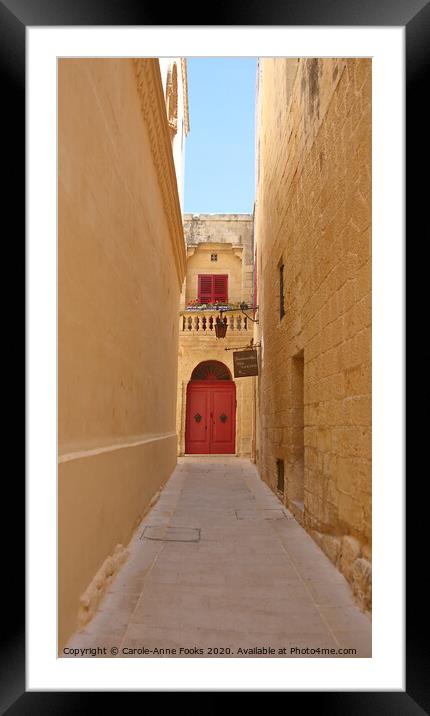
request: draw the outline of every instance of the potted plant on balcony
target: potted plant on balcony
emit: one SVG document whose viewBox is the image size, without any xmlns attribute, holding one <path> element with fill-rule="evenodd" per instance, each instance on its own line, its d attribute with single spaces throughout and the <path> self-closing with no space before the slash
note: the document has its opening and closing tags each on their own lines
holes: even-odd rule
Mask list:
<svg viewBox="0 0 430 716">
<path fill-rule="evenodd" d="M 197 299 L 193 299 L 189 301 L 188 301 L 185 307 L 186 312 L 187 311 L 192 310 L 202 310 L 202 306 L 201 302 Z"/>
<path fill-rule="evenodd" d="M 212 310 L 216 311 L 223 310 L 233 310 L 235 309 L 240 310 L 240 303 L 224 302 L 208 302 L 204 303 L 197 299 L 192 299 L 186 303 L 185 311 L 199 311 Z"/>
</svg>

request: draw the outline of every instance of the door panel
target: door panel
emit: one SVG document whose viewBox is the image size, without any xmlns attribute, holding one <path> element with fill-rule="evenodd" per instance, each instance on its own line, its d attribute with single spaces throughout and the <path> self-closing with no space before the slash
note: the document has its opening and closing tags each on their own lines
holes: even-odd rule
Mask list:
<svg viewBox="0 0 430 716">
<path fill-rule="evenodd" d="M 206 389 L 202 389 L 197 387 L 197 388 L 187 390 L 187 406 L 186 429 L 186 445 L 185 449 L 187 453 L 205 454 L 209 453 L 209 436 L 210 432 L 209 419 L 209 403 L 210 395 Z"/>
<path fill-rule="evenodd" d="M 185 452 L 189 454 L 235 454 L 236 395 L 235 390 L 235 382 L 219 381 L 215 383 L 206 381 L 193 381 L 188 384 L 187 393 Z"/>
<path fill-rule="evenodd" d="M 233 453 L 234 451 L 235 412 L 234 408 L 235 398 L 232 390 L 213 388 L 211 399 L 212 427 L 210 441 L 211 453 Z"/>
</svg>

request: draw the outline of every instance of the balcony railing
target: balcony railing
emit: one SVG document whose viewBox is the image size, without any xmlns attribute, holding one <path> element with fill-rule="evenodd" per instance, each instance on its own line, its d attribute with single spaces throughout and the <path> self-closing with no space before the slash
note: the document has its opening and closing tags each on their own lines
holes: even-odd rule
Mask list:
<svg viewBox="0 0 430 716">
<path fill-rule="evenodd" d="M 215 323 L 220 314 L 220 310 L 199 310 L 193 309 L 189 311 L 186 310 L 180 313 L 180 332 L 193 335 L 215 335 Z M 245 333 L 252 334 L 252 323 L 240 310 L 228 312 L 223 315 L 223 319 L 227 326 L 227 335 L 232 334 Z"/>
</svg>

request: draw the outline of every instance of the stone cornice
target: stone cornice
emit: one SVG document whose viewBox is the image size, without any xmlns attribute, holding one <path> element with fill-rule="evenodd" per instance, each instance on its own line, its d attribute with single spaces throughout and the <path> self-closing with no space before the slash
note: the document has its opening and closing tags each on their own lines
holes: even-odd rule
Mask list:
<svg viewBox="0 0 430 716">
<path fill-rule="evenodd" d="M 187 67 L 186 58 L 181 58 L 181 70 L 183 90 L 183 99 L 184 121 L 184 129 L 185 135 L 188 135 L 190 127 L 189 120 L 189 113 L 188 94 L 187 71 Z"/>
<path fill-rule="evenodd" d="M 241 256 L 244 249 L 243 245 L 234 244 L 227 242 L 202 242 L 204 241 L 194 244 L 187 244 L 187 256 L 193 255 L 197 250 L 200 252 L 209 252 L 218 251 L 238 253 Z"/>
<path fill-rule="evenodd" d="M 183 225 L 173 155 L 159 63 L 157 58 L 136 58 L 134 61 L 142 112 L 149 136 L 151 151 L 160 186 L 167 224 L 171 240 L 180 289 L 184 281 L 186 269 L 186 255 Z"/>
</svg>

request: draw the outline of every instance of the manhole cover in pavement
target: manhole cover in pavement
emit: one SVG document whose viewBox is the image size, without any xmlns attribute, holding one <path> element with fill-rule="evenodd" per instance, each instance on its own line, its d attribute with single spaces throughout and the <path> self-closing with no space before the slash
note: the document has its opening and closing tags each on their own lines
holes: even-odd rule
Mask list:
<svg viewBox="0 0 430 716">
<path fill-rule="evenodd" d="M 200 528 L 191 528 L 167 526 L 146 526 L 141 536 L 141 538 L 152 540 L 165 541 L 190 542 L 198 542 L 200 539 Z"/>
</svg>

